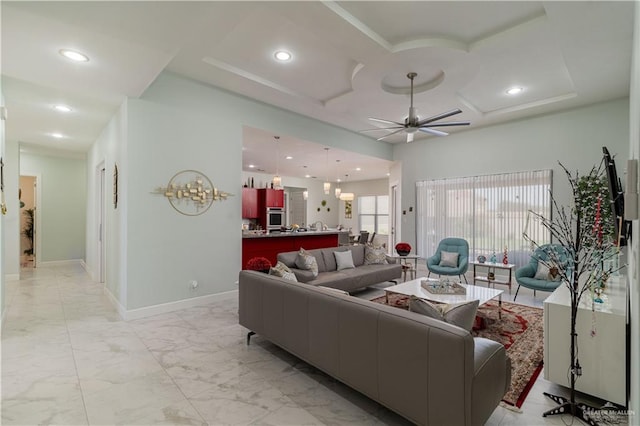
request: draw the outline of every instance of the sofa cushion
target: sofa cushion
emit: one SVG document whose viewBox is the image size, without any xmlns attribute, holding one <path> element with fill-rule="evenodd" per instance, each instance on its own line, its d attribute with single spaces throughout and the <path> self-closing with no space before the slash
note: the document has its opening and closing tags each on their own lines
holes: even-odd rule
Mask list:
<svg viewBox="0 0 640 426">
<path fill-rule="evenodd" d="M 351 250 L 353 256 L 354 264 L 357 267 L 364 265 L 365 245 L 361 244 L 358 245 L 350 246 L 349 250 Z"/>
<path fill-rule="evenodd" d="M 437 303 L 432 303 L 414 296 L 411 296 L 409 307 L 410 311 L 422 314 L 460 327 L 470 331 L 473 326 L 479 304 L 479 300 L 454 304 Z"/>
<path fill-rule="evenodd" d="M 297 268 L 310 271 L 314 277 L 318 275 L 318 264 L 315 256 L 306 251 L 304 248 L 300 248 L 296 259 L 295 264 Z"/>
<path fill-rule="evenodd" d="M 270 269 L 270 274 L 276 276 L 284 278 L 284 279 L 297 282 L 297 279 L 295 275 L 285 264 L 280 261 L 278 261 L 275 266 Z"/>
<path fill-rule="evenodd" d="M 439 264 L 439 266 L 450 267 L 454 267 L 454 268 L 458 266 L 458 261 L 459 253 L 455 252 L 451 252 L 443 251 L 440 254 L 441 258 Z"/>
<path fill-rule="evenodd" d="M 333 254 L 334 254 L 337 266 L 337 272 L 345 269 L 351 269 L 355 268 L 351 251 L 347 250 L 348 251 L 334 251 Z"/>
<path fill-rule="evenodd" d="M 382 247 L 376 247 L 372 245 L 365 245 L 364 265 L 379 264 L 383 264 L 387 263 L 387 256 L 386 249 Z"/>
</svg>

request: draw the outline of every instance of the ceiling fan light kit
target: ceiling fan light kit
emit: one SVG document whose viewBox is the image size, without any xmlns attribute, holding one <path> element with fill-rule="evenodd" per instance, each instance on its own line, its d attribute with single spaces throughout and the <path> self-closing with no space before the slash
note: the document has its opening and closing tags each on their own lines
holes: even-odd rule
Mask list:
<svg viewBox="0 0 640 426">
<path fill-rule="evenodd" d="M 435 127 L 440 127 L 461 126 L 470 125 L 470 122 L 466 121 L 435 123 L 438 121 L 463 112 L 459 109 L 455 109 L 421 120 L 413 104 L 414 86 L 414 80 L 417 75 L 414 71 L 406 74 L 411 83 L 410 90 L 410 100 L 409 115 L 405 118 L 404 123 L 376 118 L 370 117 L 369 120 L 389 125 L 391 127 L 383 127 L 372 129 L 367 129 L 360 132 L 367 132 L 381 130 L 389 131 L 390 133 L 376 139 L 379 141 L 404 131 L 407 136 L 405 141 L 408 143 L 414 141 L 414 134 L 419 131 L 425 133 L 438 136 L 447 136 L 448 133 L 432 128 Z"/>
</svg>

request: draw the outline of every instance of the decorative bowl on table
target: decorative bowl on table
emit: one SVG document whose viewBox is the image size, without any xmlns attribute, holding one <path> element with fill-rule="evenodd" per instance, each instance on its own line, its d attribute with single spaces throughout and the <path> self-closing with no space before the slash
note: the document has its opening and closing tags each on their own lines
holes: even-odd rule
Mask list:
<svg viewBox="0 0 640 426">
<path fill-rule="evenodd" d="M 486 261 L 486 257 L 483 255 L 479 255 L 477 258 L 478 262 L 481 263 L 485 263 Z"/>
<path fill-rule="evenodd" d="M 395 249 L 399 256 L 408 256 L 411 250 L 411 246 L 407 243 L 401 242 L 397 244 L 396 243 Z"/>
</svg>

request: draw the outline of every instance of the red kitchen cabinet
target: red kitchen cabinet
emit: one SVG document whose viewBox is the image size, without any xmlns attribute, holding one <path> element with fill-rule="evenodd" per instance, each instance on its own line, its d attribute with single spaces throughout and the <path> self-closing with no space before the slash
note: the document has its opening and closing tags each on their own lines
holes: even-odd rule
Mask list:
<svg viewBox="0 0 640 426">
<path fill-rule="evenodd" d="M 260 214 L 258 198 L 258 189 L 254 188 L 242 188 L 242 218 L 252 219 L 259 218 Z"/>
<path fill-rule="evenodd" d="M 284 208 L 284 190 L 271 189 L 267 188 L 260 191 L 264 191 L 264 208 Z"/>
</svg>

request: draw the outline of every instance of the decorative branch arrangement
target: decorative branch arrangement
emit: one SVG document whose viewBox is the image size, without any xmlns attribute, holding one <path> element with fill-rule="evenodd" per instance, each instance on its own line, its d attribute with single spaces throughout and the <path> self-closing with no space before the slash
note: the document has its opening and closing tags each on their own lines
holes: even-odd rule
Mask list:
<svg viewBox="0 0 640 426">
<path fill-rule="evenodd" d="M 619 269 L 613 270 L 606 261 L 618 256 L 619 251 L 614 238 L 609 230 L 611 225 L 603 223 L 603 212 L 608 206 L 608 189 L 602 185 L 605 171 L 603 161 L 598 166 L 594 166 L 588 174 L 581 177 L 576 170 L 574 175 L 561 164 L 571 186 L 573 202 L 571 207 L 559 206 L 551 193 L 552 206 L 555 213 L 553 218 L 547 218 L 533 211 L 529 212 L 542 226 L 549 230 L 553 239 L 566 250 L 567 260 L 561 259 L 561 254 L 551 246 L 544 250 L 548 260 L 539 259 L 544 265 L 550 268 L 569 262 L 565 267 L 557 268 L 561 280 L 570 291 L 571 303 L 571 328 L 570 332 L 571 346 L 571 395 L 570 399 L 545 393 L 549 397 L 561 405 L 547 412 L 543 416 L 558 414 L 570 414 L 583 420 L 590 425 L 598 425 L 588 414 L 598 410 L 584 404 L 575 402 L 575 387 L 576 379 L 582 372 L 577 355 L 576 338 L 576 319 L 581 298 L 585 292 L 589 292 L 596 288 L 602 288 L 608 276 Z M 535 247 L 541 246 L 530 238 L 525 231 L 522 236 Z"/>
</svg>

